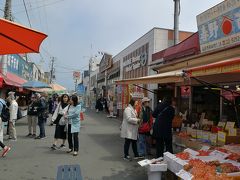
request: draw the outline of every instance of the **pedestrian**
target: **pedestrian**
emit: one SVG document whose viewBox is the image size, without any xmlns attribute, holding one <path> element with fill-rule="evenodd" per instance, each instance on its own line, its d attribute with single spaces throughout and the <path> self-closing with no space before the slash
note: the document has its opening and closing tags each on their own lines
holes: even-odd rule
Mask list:
<svg viewBox="0 0 240 180">
<path fill-rule="evenodd" d="M 61 101 L 58 105 L 52 117 L 52 123 L 53 121 L 55 125 L 56 124 L 55 130 L 54 141 L 53 145 L 52 145 L 51 149 L 56 150 L 57 148 L 57 143 L 60 138 L 62 141 L 62 145 L 61 143 L 60 148 L 64 148 L 65 146 L 66 136 L 67 130 L 66 125 L 66 121 L 64 117 L 62 116 L 68 111 L 69 107 L 69 96 L 67 94 L 63 94 L 61 97 Z"/>
<path fill-rule="evenodd" d="M 38 113 L 38 123 L 40 131 L 39 136 L 38 136 L 34 139 L 44 139 L 46 137 L 45 130 L 45 124 L 47 120 L 48 115 L 47 108 L 47 103 L 45 97 L 41 96 L 41 94 L 37 93 L 36 94 L 37 99 Z"/>
<path fill-rule="evenodd" d="M 151 154 L 151 145 L 150 140 L 151 142 L 151 136 L 150 132 L 152 128 L 153 121 L 152 112 L 151 108 L 149 107 L 150 99 L 146 97 L 145 96 L 142 100 L 142 105 L 139 117 L 141 121 L 140 126 L 138 130 L 139 131 L 138 142 L 138 151 L 140 156 L 152 155 Z"/>
<path fill-rule="evenodd" d="M 29 103 L 28 110 L 28 129 L 29 133 L 28 133 L 27 137 L 31 137 L 35 138 L 36 136 L 36 130 L 38 119 L 38 104 L 36 95 L 32 95 L 30 105 Z"/>
<path fill-rule="evenodd" d="M 73 156 L 77 156 L 78 155 L 79 147 L 79 139 L 78 135 L 80 131 L 80 113 L 82 109 L 82 108 L 78 101 L 78 97 L 76 95 L 72 95 L 70 99 L 70 105 L 69 109 L 66 114 L 65 112 L 65 117 L 68 121 L 68 136 L 69 150 L 66 152 L 69 153 L 73 152 Z"/>
<path fill-rule="evenodd" d="M 0 147 L 1 147 L 3 151 L 2 153 L 2 157 L 5 157 L 8 152 L 9 152 L 11 148 L 3 144 L 2 139 L 0 141 Z M 5 109 L 6 107 L 6 102 L 2 99 L 0 97 L 0 117 L 2 114 L 2 112 L 5 105 Z M 3 137 L 3 123 L 1 116 L 0 118 L 0 136 Z"/>
<path fill-rule="evenodd" d="M 156 140 L 156 158 L 163 157 L 164 149 L 164 147 L 166 147 L 166 151 L 172 153 L 173 153 L 172 142 L 172 121 L 174 117 L 175 113 L 175 111 L 173 107 L 172 106 L 172 98 L 170 97 L 165 97 L 163 100 L 163 102 L 158 104 L 153 113 L 153 117 L 156 118 L 153 127 L 153 135 Z"/>
<path fill-rule="evenodd" d="M 103 111 L 102 97 L 101 99 L 101 96 L 98 100 L 97 98 L 95 109 L 96 107 L 96 111 L 98 114 L 99 111 Z"/>
<path fill-rule="evenodd" d="M 128 106 L 124 111 L 123 117 L 123 121 L 121 127 L 121 137 L 125 139 L 124 148 L 124 160 L 132 161 L 129 155 L 129 148 L 131 143 L 132 145 L 132 149 L 135 157 L 133 158 L 136 159 L 143 158 L 138 155 L 137 143 L 138 129 L 140 121 L 141 120 L 137 118 L 137 113 L 135 109 L 135 108 L 137 105 L 137 101 L 136 101 L 133 99 L 131 99 Z"/>
<path fill-rule="evenodd" d="M 8 93 L 8 97 L 7 100 L 8 100 L 10 104 L 9 111 L 10 115 L 9 124 L 9 139 L 13 141 L 17 141 L 17 135 L 15 125 L 17 118 L 18 109 L 18 105 L 16 101 L 15 94 L 15 92 L 12 92 L 12 91 Z"/>
</svg>

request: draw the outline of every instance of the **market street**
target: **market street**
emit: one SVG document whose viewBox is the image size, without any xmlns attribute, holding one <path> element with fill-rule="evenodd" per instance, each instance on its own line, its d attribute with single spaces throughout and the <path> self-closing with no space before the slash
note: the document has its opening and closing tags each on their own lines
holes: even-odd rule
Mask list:
<svg viewBox="0 0 240 180">
<path fill-rule="evenodd" d="M 108 119 L 105 114 L 92 112 L 86 113 L 85 121 L 82 124 L 80 135 L 80 151 L 78 156 L 74 157 L 66 153 L 67 149 L 52 151 L 50 148 L 52 144 L 55 126 L 46 126 L 47 139 L 41 140 L 36 140 L 25 137 L 27 134 L 27 123 L 26 118 L 19 120 L 17 124 L 18 142 L 11 142 L 5 141 L 7 145 L 9 142 L 12 148 L 12 149 L 6 158 L 0 158 L 0 180 L 33 180 L 50 179 L 52 180 L 56 178 L 57 170 L 57 166 L 61 165 L 80 164 L 83 178 L 85 180 L 111 180 L 109 179 L 120 180 L 124 179 L 129 180 L 139 179 L 137 180 L 145 180 L 147 177 L 145 169 L 140 167 L 139 166 L 136 161 L 131 162 L 127 162 L 122 159 L 123 142 L 119 135 L 120 120 L 114 119 Z"/>
</svg>

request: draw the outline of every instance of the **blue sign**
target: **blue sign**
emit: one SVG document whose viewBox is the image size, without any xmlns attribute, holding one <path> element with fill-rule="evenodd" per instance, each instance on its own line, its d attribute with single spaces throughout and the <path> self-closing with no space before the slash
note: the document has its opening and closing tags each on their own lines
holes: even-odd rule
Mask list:
<svg viewBox="0 0 240 180">
<path fill-rule="evenodd" d="M 199 38 L 201 50 L 201 52 L 204 52 L 213 50 L 236 44 L 240 42 L 240 4 L 238 0 L 227 0 L 212 8 L 197 16 L 198 28 Z"/>
<path fill-rule="evenodd" d="M 77 91 L 76 89 L 78 95 L 83 95 L 85 92 L 85 86 L 83 84 L 79 84 L 77 87 Z"/>
<path fill-rule="evenodd" d="M 32 72 L 33 70 L 31 65 L 20 56 L 21 55 L 13 54 L 15 55 L 10 55 L 8 56 L 7 69 L 8 72 L 15 74 L 22 78 L 27 80 L 31 80 L 32 78 Z"/>
</svg>

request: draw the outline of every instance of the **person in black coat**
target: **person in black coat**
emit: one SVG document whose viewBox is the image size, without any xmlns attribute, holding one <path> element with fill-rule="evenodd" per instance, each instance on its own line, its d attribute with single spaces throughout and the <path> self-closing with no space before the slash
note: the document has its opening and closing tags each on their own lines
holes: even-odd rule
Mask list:
<svg viewBox="0 0 240 180">
<path fill-rule="evenodd" d="M 158 104 L 154 111 L 152 115 L 155 119 L 156 117 L 155 122 L 153 128 L 153 135 L 156 140 L 156 151 L 157 149 L 156 157 L 163 157 L 164 149 L 164 147 L 166 147 L 166 151 L 173 153 L 172 142 L 172 121 L 174 117 L 175 113 L 175 111 L 172 105 L 172 98 L 170 97 L 165 97 L 163 100 L 163 102 Z"/>
</svg>

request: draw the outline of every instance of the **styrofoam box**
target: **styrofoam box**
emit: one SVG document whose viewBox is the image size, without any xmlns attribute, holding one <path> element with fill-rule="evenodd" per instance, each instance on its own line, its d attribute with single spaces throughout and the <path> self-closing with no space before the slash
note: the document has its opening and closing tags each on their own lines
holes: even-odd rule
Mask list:
<svg viewBox="0 0 240 180">
<path fill-rule="evenodd" d="M 148 166 L 148 170 L 151 172 L 157 172 L 162 171 L 160 172 L 167 171 L 167 167 L 168 168 L 166 163 L 161 163 L 159 164 L 151 164 Z"/>
</svg>

